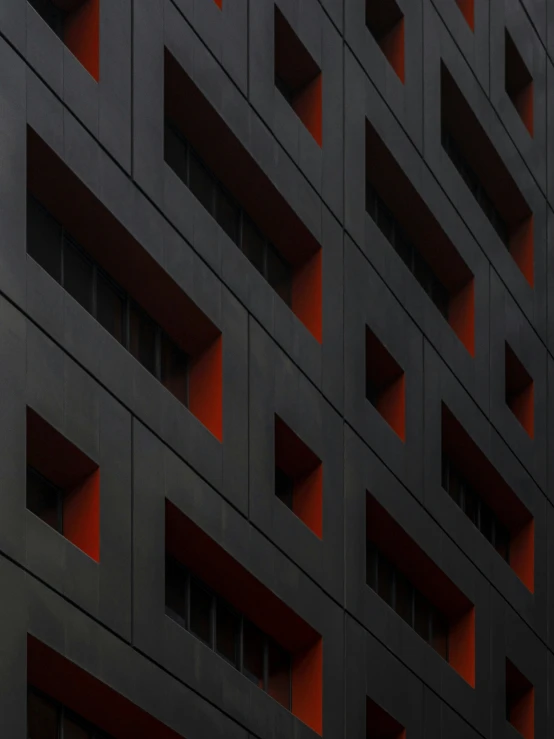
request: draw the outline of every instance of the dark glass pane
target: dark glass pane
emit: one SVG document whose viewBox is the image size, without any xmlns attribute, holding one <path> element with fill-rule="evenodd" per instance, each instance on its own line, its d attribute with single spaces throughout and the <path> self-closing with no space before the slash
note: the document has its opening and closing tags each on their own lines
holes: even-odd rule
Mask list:
<svg viewBox="0 0 554 739">
<path fill-rule="evenodd" d="M 495 548 L 498 553 L 507 561 L 509 561 L 509 533 L 505 527 L 503 527 L 497 520 L 495 527 Z"/>
<path fill-rule="evenodd" d="M 62 533 L 62 520 L 61 491 L 60 491 L 31 467 L 27 467 L 27 479 L 26 502 L 27 507 L 31 512 L 57 531 Z"/>
<path fill-rule="evenodd" d="M 81 253 L 68 239 L 64 239 L 64 264 L 63 285 L 67 292 L 88 311 L 92 312 L 92 300 L 93 270 L 92 263 L 87 259 Z"/>
<path fill-rule="evenodd" d="M 270 640 L 268 647 L 268 679 L 267 692 L 285 708 L 290 710 L 291 686 L 291 668 L 290 655 L 278 645 Z"/>
<path fill-rule="evenodd" d="M 493 516 L 491 511 L 488 506 L 481 502 L 480 509 L 480 525 L 479 527 L 482 534 L 486 537 L 489 542 L 492 542 L 493 532 Z"/>
<path fill-rule="evenodd" d="M 30 5 L 34 8 L 57 36 L 63 40 L 64 24 L 66 13 L 55 5 L 51 0 L 29 0 Z"/>
<path fill-rule="evenodd" d="M 113 286 L 111 282 L 102 275 L 98 273 L 97 278 L 97 313 L 96 317 L 100 324 L 118 341 L 124 344 L 124 331 L 125 299 L 123 295 Z"/>
<path fill-rule="evenodd" d="M 216 614 L 216 651 L 234 666 L 238 668 L 238 659 L 239 653 L 238 649 L 240 628 L 240 620 L 238 615 L 224 604 L 218 600 Z"/>
<path fill-rule="evenodd" d="M 373 590 L 377 590 L 377 577 L 378 557 L 377 550 L 368 540 L 366 543 L 366 582 Z"/>
<path fill-rule="evenodd" d="M 411 584 L 403 574 L 397 571 L 396 573 L 395 594 L 395 611 L 411 626 L 413 626 L 413 589 Z"/>
<path fill-rule="evenodd" d="M 189 153 L 189 186 L 192 192 L 208 212 L 213 214 L 215 185 L 210 173 L 198 159 L 191 150 Z"/>
<path fill-rule="evenodd" d="M 238 243 L 239 209 L 232 199 L 218 186 L 216 196 L 216 220 L 233 242 Z"/>
<path fill-rule="evenodd" d="M 186 406 L 188 402 L 188 363 L 187 356 L 177 345 L 164 335 L 162 335 L 161 346 L 161 382 L 178 400 Z"/>
<path fill-rule="evenodd" d="M 424 640 L 428 642 L 430 637 L 429 630 L 429 619 L 430 621 L 429 604 L 427 599 L 416 590 L 414 590 L 414 627 L 416 631 Z"/>
<path fill-rule="evenodd" d="M 413 247 L 401 229 L 397 229 L 394 247 L 396 251 L 409 269 L 412 269 Z"/>
<path fill-rule="evenodd" d="M 242 223 L 242 234 L 241 249 L 249 260 L 260 273 L 264 274 L 265 266 L 265 250 L 266 248 L 264 240 L 252 222 L 245 216 L 243 216 Z"/>
<path fill-rule="evenodd" d="M 27 733 L 28 739 L 58 739 L 58 709 L 56 704 L 41 696 L 33 692 L 29 691 L 27 697 Z"/>
<path fill-rule="evenodd" d="M 57 282 L 61 282 L 61 256 L 62 230 L 60 225 L 32 196 L 28 195 L 27 200 L 27 252 Z"/>
<path fill-rule="evenodd" d="M 290 269 L 288 265 L 273 247 L 268 246 L 267 255 L 267 279 L 269 283 L 286 304 L 290 305 L 291 300 L 290 293 L 291 284 Z"/>
<path fill-rule="evenodd" d="M 377 224 L 386 238 L 392 243 L 394 238 L 394 233 L 395 225 L 393 217 L 382 201 L 378 201 L 378 205 Z"/>
<path fill-rule="evenodd" d="M 433 277 L 430 267 L 420 254 L 414 249 L 414 276 L 426 292 L 431 296 Z"/>
<path fill-rule="evenodd" d="M 377 199 L 375 193 L 373 189 L 370 185 L 366 185 L 366 210 L 373 220 L 376 221 L 377 217 L 378 208 L 377 203 Z"/>
<path fill-rule="evenodd" d="M 444 659 L 448 658 L 447 648 L 448 632 L 448 625 L 446 621 L 440 613 L 436 609 L 432 609 L 431 628 L 431 640 L 430 642 L 433 647 Z"/>
<path fill-rule="evenodd" d="M 457 505 L 461 505 L 461 482 L 458 474 L 456 469 L 449 463 L 448 482 L 448 492 L 451 497 Z"/>
<path fill-rule="evenodd" d="M 92 735 L 90 731 L 87 729 L 75 718 L 65 715 L 63 722 L 63 739 L 90 739 Z"/>
<path fill-rule="evenodd" d="M 432 284 L 432 300 L 439 311 L 448 321 L 449 294 L 447 290 L 437 278 L 434 278 Z"/>
<path fill-rule="evenodd" d="M 211 623 L 211 617 L 212 595 L 203 588 L 193 579 L 191 579 L 190 592 L 190 631 L 207 644 L 212 646 Z"/>
<path fill-rule="evenodd" d="M 155 368 L 156 326 L 141 310 L 132 305 L 130 313 L 130 343 L 129 350 L 138 361 L 149 371 L 155 375 Z"/>
<path fill-rule="evenodd" d="M 470 486 L 464 485 L 463 491 L 464 493 L 463 500 L 464 498 L 464 511 L 470 520 L 476 525 L 478 520 L 478 499 L 476 495 Z"/>
<path fill-rule="evenodd" d="M 291 511 L 293 507 L 293 489 L 294 485 L 293 480 L 289 477 L 276 466 L 275 473 L 275 492 L 277 496 Z"/>
<path fill-rule="evenodd" d="M 378 593 L 380 597 L 392 606 L 393 602 L 393 581 L 394 573 L 393 568 L 389 561 L 379 553 L 378 556 Z"/>
<path fill-rule="evenodd" d="M 264 687 L 263 673 L 264 661 L 264 644 L 265 638 L 262 632 L 249 621 L 244 620 L 243 631 L 243 673 L 253 682 L 263 689 Z"/>
<path fill-rule="evenodd" d="M 186 593 L 186 584 L 187 576 L 186 572 L 173 558 L 167 557 L 165 564 L 165 601 L 166 611 L 177 621 L 184 627 L 186 627 L 187 610 Z"/>
<path fill-rule="evenodd" d="M 184 184 L 188 184 L 187 150 L 187 146 L 185 142 L 178 134 L 172 126 L 166 123 L 164 134 L 164 156 L 167 163 Z"/>
</svg>

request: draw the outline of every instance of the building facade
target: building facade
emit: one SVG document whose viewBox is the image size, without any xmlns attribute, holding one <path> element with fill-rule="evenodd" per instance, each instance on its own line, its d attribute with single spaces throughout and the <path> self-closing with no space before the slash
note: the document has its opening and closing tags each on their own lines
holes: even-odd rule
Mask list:
<svg viewBox="0 0 554 739">
<path fill-rule="evenodd" d="M 554 733 L 548 699 L 554 687 L 554 456 L 548 452 L 554 421 L 554 301 L 547 297 L 554 288 L 554 127 L 554 3 L 549 0 L 1 0 L 0 10 L 0 736 L 9 739 L 315 739 L 541 739 Z"/>
</svg>

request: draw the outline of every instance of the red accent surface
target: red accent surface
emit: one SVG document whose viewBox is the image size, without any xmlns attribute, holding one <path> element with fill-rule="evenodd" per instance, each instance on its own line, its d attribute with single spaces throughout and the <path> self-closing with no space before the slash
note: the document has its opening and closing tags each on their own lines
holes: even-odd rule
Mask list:
<svg viewBox="0 0 554 739">
<path fill-rule="evenodd" d="M 92 474 L 74 488 L 65 494 L 63 508 L 63 530 L 64 536 L 98 563 L 100 559 L 100 472 L 97 468 Z"/>
<path fill-rule="evenodd" d="M 87 0 L 68 15 L 64 25 L 64 41 L 69 49 L 97 82 L 99 80 L 100 68 L 100 0 Z"/>
<path fill-rule="evenodd" d="M 465 19 L 472 31 L 474 31 L 475 23 L 475 8 L 474 6 L 475 0 L 456 0 L 456 3 Z"/>
<path fill-rule="evenodd" d="M 222 337 L 220 334 L 212 344 L 193 361 L 189 374 L 189 409 L 220 442 L 223 438 L 223 358 Z"/>
<path fill-rule="evenodd" d="M 323 647 L 322 640 L 320 637 L 314 645 L 293 656 L 292 675 L 292 710 L 293 714 L 321 736 L 323 733 L 323 684 L 322 680 L 323 668 Z"/>
<path fill-rule="evenodd" d="M 506 695 L 508 722 L 521 734 L 524 739 L 534 739 L 534 687 L 530 682 L 515 666 L 510 660 L 506 660 Z"/>
<path fill-rule="evenodd" d="M 400 79 L 403 84 L 405 81 L 405 22 L 404 15 L 398 22 L 380 41 L 380 46 L 387 59 Z"/>
<path fill-rule="evenodd" d="M 406 731 L 404 727 L 379 705 L 368 697 L 366 699 L 366 739 L 406 739 Z"/>
<path fill-rule="evenodd" d="M 27 636 L 27 676 L 28 684 L 42 691 L 100 729 L 110 734 L 115 739 L 153 739 L 184 739 L 180 735 L 161 723 L 122 695 L 31 635 Z"/>
<path fill-rule="evenodd" d="M 473 275 L 456 293 L 452 294 L 450 300 L 448 308 L 448 320 L 450 325 L 460 340 L 472 357 L 475 357 L 475 287 Z"/>
<path fill-rule="evenodd" d="M 315 140 L 320 147 L 322 146 L 322 75 L 320 72 L 316 78 L 309 83 L 295 96 L 292 106 L 295 111 Z"/>
</svg>

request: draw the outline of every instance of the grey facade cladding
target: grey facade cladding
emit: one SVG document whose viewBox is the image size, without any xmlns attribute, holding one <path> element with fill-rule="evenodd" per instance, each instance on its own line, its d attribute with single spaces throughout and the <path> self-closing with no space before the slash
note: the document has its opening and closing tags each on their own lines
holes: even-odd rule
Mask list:
<svg viewBox="0 0 554 739">
<path fill-rule="evenodd" d="M 554 185 L 552 112 L 554 104 L 554 2 L 546 0 L 474 0 L 474 28 L 469 27 L 456 0 L 394 0 L 403 15 L 405 82 L 401 81 L 365 24 L 366 0 L 220 0 L 161 0 L 99 0 L 99 82 L 92 76 L 25 0 L 2 0 L 0 9 L 0 736 L 12 739 L 26 738 L 28 681 L 32 681 L 30 640 L 37 640 L 81 672 L 185 739 L 308 739 L 320 733 L 328 739 L 383 738 L 366 720 L 369 699 L 404 726 L 408 739 L 489 739 L 519 735 L 506 718 L 506 659 L 533 685 L 534 739 L 554 733 L 548 698 L 554 686 L 554 456 L 549 449 L 554 425 Z M 221 441 L 197 408 L 182 404 L 26 253 L 26 231 L 30 136 L 36 136 L 95 201 L 84 218 L 106 213 L 128 233 L 140 258 L 160 271 L 172 291 L 197 309 L 221 338 Z M 289 712 L 167 615 L 164 601 L 167 500 L 204 534 L 214 569 L 225 556 L 245 582 L 252 577 L 321 640 L 320 682 L 320 728 L 304 705 Z M 298 303 L 288 306 L 164 160 L 164 70 L 168 52 L 236 144 L 247 173 L 261 174 L 285 219 L 268 225 L 300 253 L 293 237 L 304 233 L 320 257 L 320 338 Z M 376 500 L 416 547 L 474 607 L 474 684 L 443 659 L 366 584 L 367 492 Z M 468 351 L 366 210 L 366 120 L 471 272 L 474 352 Z M 98 563 L 26 509 L 26 408 L 30 408 L 98 465 L 101 473 Z M 441 145 L 441 66 L 449 73 L 532 214 L 533 285 L 522 273 Z M 532 588 L 490 545 L 441 485 L 441 421 L 445 405 L 532 518 Z M 321 69 L 321 147 L 274 84 L 274 5 Z M 274 495 L 276 415 L 321 460 L 321 537 Z M 404 371 L 405 439 L 400 437 L 366 397 L 366 326 Z M 505 32 L 511 37 L 533 80 L 533 137 L 505 91 Z M 506 403 L 506 342 L 533 380 L 531 436 Z M 107 264 L 118 252 L 113 239 L 104 247 Z M 155 285 L 132 283 L 148 297 Z"/>
</svg>

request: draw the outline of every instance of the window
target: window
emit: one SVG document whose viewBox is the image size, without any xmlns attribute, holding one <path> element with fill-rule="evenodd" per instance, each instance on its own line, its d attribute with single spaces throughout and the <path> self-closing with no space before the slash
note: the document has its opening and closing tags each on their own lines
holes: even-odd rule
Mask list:
<svg viewBox="0 0 554 739">
<path fill-rule="evenodd" d="M 395 0 L 381 0 L 377 2 L 373 0 L 366 0 L 366 25 L 372 35 L 390 64 L 403 83 L 405 78 L 404 49 L 404 16 Z"/>
<path fill-rule="evenodd" d="M 519 733 L 525 739 L 534 739 L 534 688 L 532 684 L 518 669 L 509 659 L 506 659 L 506 719 Z"/>
<path fill-rule="evenodd" d="M 319 67 L 302 43 L 278 7 L 274 5 L 274 78 L 275 86 L 298 116 L 318 144 L 322 146 L 322 76 Z"/>
<path fill-rule="evenodd" d="M 366 398 L 375 408 L 401 439 L 405 441 L 405 373 L 387 349 L 370 329 L 366 326 Z"/>
<path fill-rule="evenodd" d="M 279 417 L 275 415 L 275 442 L 274 473 L 275 495 L 283 503 L 314 533 L 321 539 L 322 533 L 323 467 L 320 459 Z"/>
<path fill-rule="evenodd" d="M 28 688 L 27 697 L 27 739 L 110 739 L 108 735 L 98 729 L 91 724 L 75 714 L 61 704 L 32 688 Z"/>
<path fill-rule="evenodd" d="M 511 255 L 530 287 L 534 287 L 534 238 L 533 213 L 517 183 L 482 126 L 473 109 L 464 96 L 446 65 L 441 61 L 441 135 L 442 147 L 475 199 L 494 230 Z"/>
<path fill-rule="evenodd" d="M 260 688 L 267 692 L 284 707 L 291 711 L 291 677 L 292 663 L 290 654 L 264 633 L 255 625 L 214 593 L 172 557 L 166 556 L 165 599 L 167 615 L 188 630 Z"/>
<path fill-rule="evenodd" d="M 58 533 L 63 534 L 63 492 L 56 486 L 48 480 L 32 467 L 28 464 L 27 469 L 27 475 L 26 504 L 28 509 L 46 523 L 57 531 Z"/>
<path fill-rule="evenodd" d="M 442 485 L 445 490 L 466 515 L 505 560 L 509 563 L 509 533 L 507 529 L 467 481 L 447 456 L 443 456 L 442 467 Z"/>
<path fill-rule="evenodd" d="M 410 240 L 396 219 L 372 186 L 368 183 L 366 187 L 366 210 L 389 242 L 444 317 L 448 321 L 448 311 L 449 295 L 447 290 L 437 277 L 429 265 Z"/>
<path fill-rule="evenodd" d="M 166 120 L 165 129 L 165 159 L 168 164 L 204 207 L 216 220 L 229 237 L 243 252 L 249 260 L 287 305 L 291 305 L 292 270 L 288 263 L 271 243 L 260 232 L 251 219 L 219 182 L 173 124 Z"/>
<path fill-rule="evenodd" d="M 183 404 L 188 407 L 188 376 L 189 362 L 187 354 L 117 285 L 110 278 L 83 250 L 65 230 L 37 200 L 28 193 L 27 202 L 27 253 L 44 269 L 89 313 Z"/>
<path fill-rule="evenodd" d="M 532 378 L 509 344 L 505 341 L 505 402 L 530 437 L 534 438 L 534 384 Z"/>
<path fill-rule="evenodd" d="M 448 660 L 448 623 L 445 617 L 418 591 L 414 587 L 401 571 L 368 540 L 366 554 L 366 580 L 368 585 L 392 608 L 427 642 L 446 660 Z"/>
<path fill-rule="evenodd" d="M 505 89 L 517 112 L 532 137 L 533 135 L 533 79 L 510 34 L 505 29 Z"/>
</svg>

